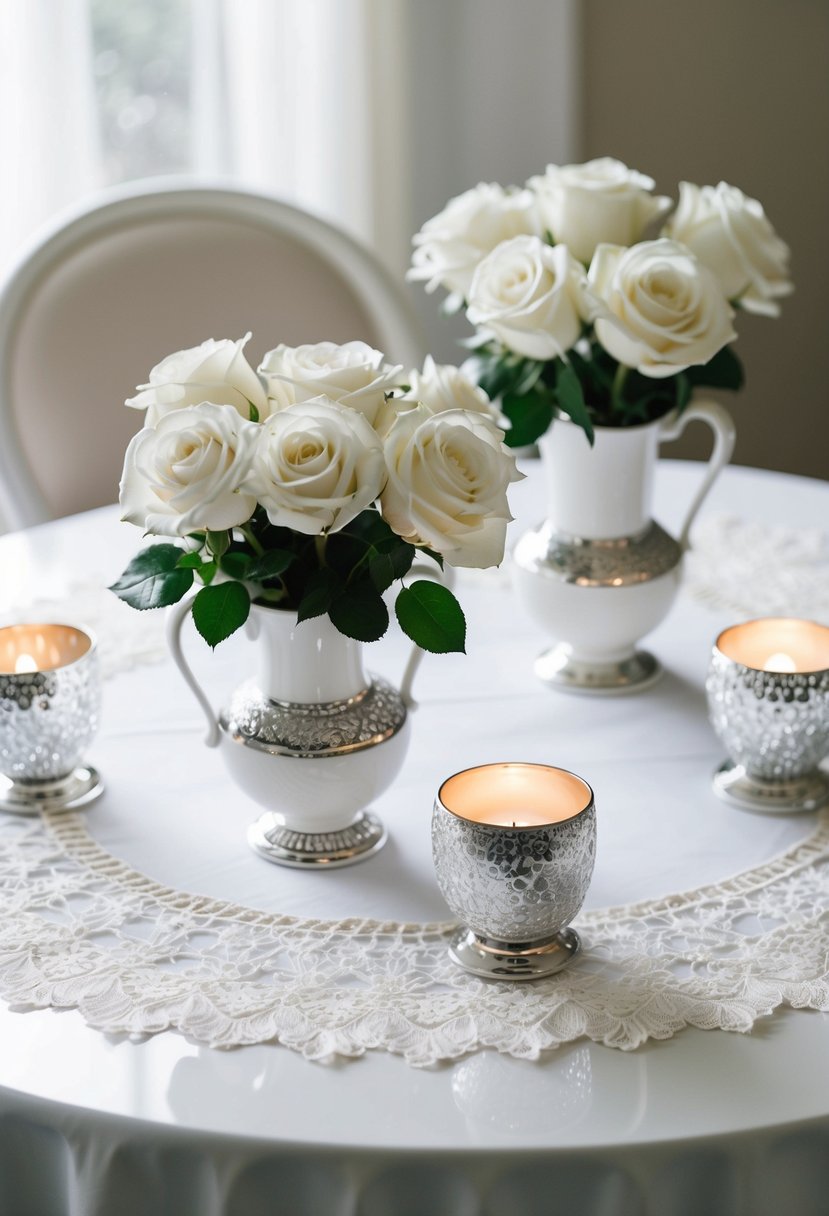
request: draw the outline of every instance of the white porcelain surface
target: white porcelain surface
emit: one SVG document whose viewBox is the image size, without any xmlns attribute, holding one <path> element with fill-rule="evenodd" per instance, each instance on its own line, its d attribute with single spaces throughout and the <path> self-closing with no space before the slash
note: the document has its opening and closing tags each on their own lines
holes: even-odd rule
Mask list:
<svg viewBox="0 0 829 1216">
<path fill-rule="evenodd" d="M 198 1140 L 199 1153 L 228 1185 L 230 1162 L 254 1163 L 282 1149 L 294 1160 L 299 1147 L 351 1146 L 340 1194 L 360 1175 L 360 1215 L 406 1209 L 390 1200 L 418 1152 L 435 1150 L 429 1184 L 434 1209 L 475 1214 L 479 1188 L 486 1190 L 487 1213 L 545 1211 L 515 1150 L 530 1150 L 560 1171 L 571 1148 L 591 1153 L 593 1177 L 609 1188 L 606 1213 L 641 1213 L 636 1187 L 645 1187 L 659 1216 L 689 1211 L 679 1203 L 688 1180 L 720 1179 L 719 1199 L 698 1211 L 756 1216 L 820 1212 L 814 1196 L 827 1193 L 829 1020 L 812 1012 L 780 1011 L 747 1036 L 689 1031 L 629 1054 L 578 1042 L 534 1064 L 484 1053 L 434 1071 L 418 1071 L 383 1053 L 330 1067 L 310 1063 L 288 1050 L 266 1046 L 214 1053 L 167 1033 L 145 1042 L 112 1041 L 85 1027 L 77 1013 L 0 1013 L 0 1108 L 17 1116 L 7 1128 L 55 1128 L 87 1170 L 106 1170 L 110 1143 L 143 1162 L 143 1152 L 173 1153 Z M 104 847 L 161 882 L 258 907 L 326 918 L 348 915 L 420 920 L 446 917 L 431 865 L 429 834 L 431 803 L 439 781 L 455 770 L 496 759 L 539 760 L 578 771 L 593 785 L 600 808 L 599 853 L 587 906 L 616 904 L 700 885 L 754 865 L 809 834 L 811 820 L 740 815 L 723 807 L 710 789 L 710 774 L 722 751 L 706 720 L 703 686 L 711 641 L 732 620 L 682 597 L 652 640 L 669 671 L 658 687 L 633 701 L 562 701 L 534 682 L 529 665 L 544 641 L 539 629 L 520 623 L 505 577 L 469 574 L 459 584 L 469 623 L 468 655 L 436 658 L 424 666 L 410 750 L 397 781 L 375 804 L 392 835 L 384 851 L 360 867 L 317 875 L 274 869 L 250 854 L 243 838 L 253 807 L 235 788 L 216 753 L 204 750 L 200 713 L 171 665 L 138 669 L 105 686 L 102 731 L 88 757 L 106 776 L 107 793 L 89 814 L 89 830 Z M 135 546 L 135 535 L 105 510 L 0 539 L 0 613 L 13 602 L 70 587 L 88 553 L 107 554 L 98 571 L 110 582 Z M 726 471 L 707 506 L 773 524 L 808 527 L 829 517 L 829 489 L 822 483 L 736 468 Z M 237 659 L 247 642 L 234 638 L 213 655 L 194 636 L 186 641 L 188 656 L 218 702 L 238 681 Z M 699 466 L 667 462 L 657 472 L 655 513 L 674 532 L 700 474 Z M 405 659 L 404 638 L 392 632 L 367 654 L 367 666 L 396 677 Z M 542 488 L 534 474 L 515 492 L 516 535 L 542 513 Z M 238 1188 L 227 1211 L 245 1211 Z M 112 1123 L 113 1114 L 143 1123 Z M 134 1177 L 156 1178 L 149 1166 Z"/>
</svg>

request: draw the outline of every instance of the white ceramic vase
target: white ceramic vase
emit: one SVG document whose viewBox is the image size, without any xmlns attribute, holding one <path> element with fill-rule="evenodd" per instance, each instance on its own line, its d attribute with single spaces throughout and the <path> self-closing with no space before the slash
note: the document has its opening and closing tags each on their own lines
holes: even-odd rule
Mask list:
<svg viewBox="0 0 829 1216">
<path fill-rule="evenodd" d="M 657 658 L 635 645 L 666 617 L 681 581 L 682 559 L 693 520 L 721 470 L 730 460 L 735 438 L 734 423 L 726 410 L 715 402 L 693 401 L 679 417 L 675 412 L 651 423 L 633 427 L 597 427 L 592 449 L 582 430 L 565 418 L 558 418 L 541 441 L 542 466 L 547 482 L 548 514 L 541 525 L 521 537 L 514 551 L 514 574 L 518 593 L 528 612 L 556 643 L 536 661 L 535 674 L 553 686 L 566 691 L 607 694 L 637 691 L 652 684 L 662 672 Z M 651 518 L 653 480 L 660 444 L 677 438 L 693 420 L 704 421 L 714 433 L 714 445 L 699 489 L 688 509 L 678 539 L 671 536 Z"/>
<path fill-rule="evenodd" d="M 412 680 L 423 652 L 414 647 L 399 691 L 384 679 L 364 673 L 362 644 L 342 635 L 325 616 L 298 623 L 295 612 L 253 605 L 245 630 L 257 647 L 257 675 L 239 686 L 217 715 L 183 655 L 180 636 L 191 602 L 188 597 L 169 611 L 167 634 L 171 655 L 208 718 L 207 746 L 219 748 L 227 768 L 241 790 L 266 810 L 247 833 L 252 848 L 272 862 L 304 868 L 342 866 L 376 853 L 386 839 L 385 827 L 367 807 L 390 785 L 400 769 L 408 746 Z"/>
</svg>

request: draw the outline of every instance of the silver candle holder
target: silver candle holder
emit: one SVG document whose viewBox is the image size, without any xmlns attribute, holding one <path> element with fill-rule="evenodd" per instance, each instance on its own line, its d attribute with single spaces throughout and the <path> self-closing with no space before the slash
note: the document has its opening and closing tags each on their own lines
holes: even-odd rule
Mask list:
<svg viewBox="0 0 829 1216">
<path fill-rule="evenodd" d="M 818 767 L 829 753 L 829 626 L 790 618 L 764 618 L 733 626 L 720 633 L 714 645 L 706 685 L 710 720 L 729 757 L 714 774 L 713 787 L 718 796 L 735 807 L 762 812 L 810 812 L 829 800 L 829 776 Z"/>
<path fill-rule="evenodd" d="M 0 629 L 0 810 L 25 815 L 44 810 L 74 810 L 89 803 L 104 791 L 98 771 L 82 762 L 83 754 L 96 733 L 100 715 L 101 688 L 98 653 L 93 636 L 73 626 L 52 623 L 16 625 Z"/>
<path fill-rule="evenodd" d="M 480 766 L 455 774 L 442 784 L 435 802 L 432 824 L 432 848 L 438 884 L 449 907 L 462 924 L 449 944 L 452 960 L 474 974 L 488 978 L 522 980 L 551 975 L 569 963 L 581 949 L 578 934 L 569 924 L 583 905 L 595 862 L 596 828 L 593 792 L 587 782 L 566 770 L 545 765 L 506 763 Z"/>
</svg>

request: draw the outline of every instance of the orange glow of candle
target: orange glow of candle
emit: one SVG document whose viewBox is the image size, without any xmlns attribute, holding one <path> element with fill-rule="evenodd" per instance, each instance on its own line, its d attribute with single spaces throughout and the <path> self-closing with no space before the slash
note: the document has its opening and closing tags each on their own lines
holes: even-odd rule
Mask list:
<svg viewBox="0 0 829 1216">
<path fill-rule="evenodd" d="M 764 618 L 729 627 L 717 637 L 716 647 L 726 658 L 754 670 L 769 672 L 809 674 L 829 669 L 829 627 L 810 621 L 787 618 Z"/>
<path fill-rule="evenodd" d="M 56 624 L 26 624 L 10 626 L 0 629 L 0 675 L 18 675 L 53 670 L 75 662 L 89 651 L 93 641 L 85 632 L 72 626 Z"/>
<path fill-rule="evenodd" d="M 534 828 L 565 821 L 575 817 L 592 804 L 592 791 L 587 783 L 569 771 L 545 765 L 518 763 L 496 763 L 466 770 L 447 779 L 440 788 L 439 800 L 446 809 L 464 819 L 486 825 L 519 829 Z"/>
</svg>

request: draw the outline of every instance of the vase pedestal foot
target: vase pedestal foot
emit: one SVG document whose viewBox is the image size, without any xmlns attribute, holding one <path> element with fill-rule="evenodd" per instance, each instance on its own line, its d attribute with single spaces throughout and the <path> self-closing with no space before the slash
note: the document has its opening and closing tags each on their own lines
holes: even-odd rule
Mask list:
<svg viewBox="0 0 829 1216">
<path fill-rule="evenodd" d="M 352 824 L 342 829 L 318 832 L 303 832 L 284 826 L 276 815 L 270 812 L 263 815 L 249 827 L 247 835 L 248 842 L 255 852 L 272 863 L 302 869 L 343 867 L 364 860 L 378 851 L 386 843 L 387 831 L 382 821 L 370 812 L 364 811 L 359 814 Z"/>
<path fill-rule="evenodd" d="M 590 661 L 576 655 L 567 643 L 561 643 L 539 656 L 534 665 L 535 676 L 551 687 L 566 692 L 591 695 L 618 695 L 635 693 L 650 687 L 662 676 L 664 670 L 658 660 L 647 651 L 637 651 L 622 660 L 610 662 Z"/>
<path fill-rule="evenodd" d="M 819 770 L 791 780 L 766 780 L 750 776 L 743 766 L 728 760 L 715 773 L 713 779 L 714 792 L 725 802 L 740 809 L 769 814 L 784 813 L 794 814 L 814 811 L 829 801 L 829 776 Z"/>
</svg>

